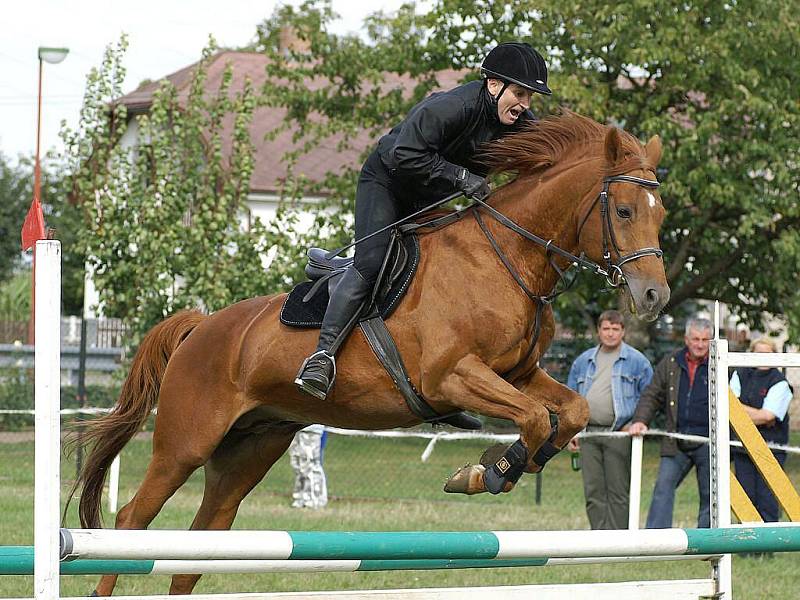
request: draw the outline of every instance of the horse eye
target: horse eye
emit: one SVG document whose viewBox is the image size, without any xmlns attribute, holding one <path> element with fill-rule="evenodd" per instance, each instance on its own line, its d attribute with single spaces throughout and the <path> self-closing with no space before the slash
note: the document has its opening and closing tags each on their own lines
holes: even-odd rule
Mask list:
<svg viewBox="0 0 800 600">
<path fill-rule="evenodd" d="M 629 207 L 621 206 L 616 208 L 617 215 L 621 218 L 626 219 L 630 219 L 632 215 L 632 211 Z"/>
</svg>

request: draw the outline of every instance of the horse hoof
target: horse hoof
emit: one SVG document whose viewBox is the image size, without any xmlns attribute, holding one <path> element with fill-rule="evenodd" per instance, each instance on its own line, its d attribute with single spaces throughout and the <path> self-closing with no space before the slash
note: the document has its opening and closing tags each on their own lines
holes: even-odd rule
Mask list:
<svg viewBox="0 0 800 600">
<path fill-rule="evenodd" d="M 484 477 L 485 467 L 481 465 L 473 465 L 467 464 L 461 468 L 449 478 L 444 487 L 445 493 L 458 493 L 470 495 L 486 492 Z"/>
</svg>

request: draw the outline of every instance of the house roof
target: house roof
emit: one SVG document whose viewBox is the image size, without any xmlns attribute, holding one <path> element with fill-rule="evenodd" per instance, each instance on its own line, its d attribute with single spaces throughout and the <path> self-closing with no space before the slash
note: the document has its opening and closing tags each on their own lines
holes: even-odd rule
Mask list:
<svg viewBox="0 0 800 600">
<path fill-rule="evenodd" d="M 285 121 L 286 109 L 260 106 L 255 109 L 250 129 L 255 164 L 250 186 L 252 192 L 275 193 L 288 172 L 282 156 L 298 147 L 292 138 L 296 131 L 295 127 L 287 129 L 273 139 L 266 139 L 266 135 Z M 378 140 L 366 130 L 351 140 L 349 148 L 341 150 L 337 147 L 343 137 L 340 135 L 331 136 L 309 152 L 299 157 L 294 168 L 295 175 L 303 175 L 313 181 L 321 181 L 328 172 L 336 172 L 347 167 L 358 168 L 360 154 Z M 246 78 L 250 79 L 255 90 L 261 90 L 266 80 L 267 56 L 256 52 L 222 51 L 212 57 L 208 66 L 205 87 L 209 94 L 215 93 L 219 88 L 226 66 L 230 63 L 232 70 L 231 93 L 236 94 L 243 89 Z M 155 93 L 163 80 L 143 83 L 138 89 L 121 97 L 118 102 L 126 106 L 130 115 L 140 114 L 149 111 Z M 165 77 L 176 87 L 179 99 L 185 101 L 189 94 L 192 77 L 197 62 Z M 382 87 L 386 89 L 401 88 L 410 94 L 415 82 L 410 76 L 387 73 Z M 437 80 L 443 90 L 457 85 L 467 72 L 448 70 L 437 73 Z M 230 154 L 233 117 L 227 117 L 223 123 L 223 150 L 225 157 Z M 309 89 L 321 84 L 309 81 Z"/>
</svg>

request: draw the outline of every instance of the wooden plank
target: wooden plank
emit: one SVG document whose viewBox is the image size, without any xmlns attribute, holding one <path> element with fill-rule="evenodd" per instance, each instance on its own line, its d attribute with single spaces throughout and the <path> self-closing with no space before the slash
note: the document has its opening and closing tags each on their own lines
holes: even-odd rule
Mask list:
<svg viewBox="0 0 800 600">
<path fill-rule="evenodd" d="M 792 483 L 777 461 L 761 435 L 735 394 L 729 390 L 730 424 L 742 442 L 748 454 L 791 521 L 800 523 L 800 498 Z"/>
<path fill-rule="evenodd" d="M 731 471 L 730 479 L 731 489 L 731 508 L 736 516 L 740 523 L 746 523 L 763 522 L 762 518 L 736 477 L 734 472 Z"/>
</svg>

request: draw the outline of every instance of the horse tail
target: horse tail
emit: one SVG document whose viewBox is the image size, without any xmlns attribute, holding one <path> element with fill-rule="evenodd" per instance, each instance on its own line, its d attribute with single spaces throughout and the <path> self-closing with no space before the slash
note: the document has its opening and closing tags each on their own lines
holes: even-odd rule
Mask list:
<svg viewBox="0 0 800 600">
<path fill-rule="evenodd" d="M 82 488 L 79 504 L 79 515 L 82 528 L 99 528 L 101 524 L 100 503 L 106 475 L 114 459 L 141 428 L 157 403 L 161 382 L 171 356 L 178 347 L 206 316 L 196 311 L 182 311 L 158 324 L 147 333 L 138 348 L 116 404 L 108 414 L 88 422 L 82 437 L 92 447 L 71 490 L 64 512 L 64 522 L 69 502 L 78 488 Z"/>
</svg>

